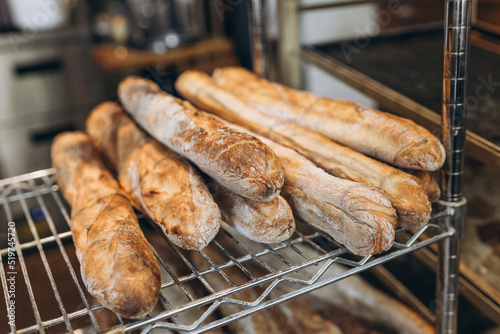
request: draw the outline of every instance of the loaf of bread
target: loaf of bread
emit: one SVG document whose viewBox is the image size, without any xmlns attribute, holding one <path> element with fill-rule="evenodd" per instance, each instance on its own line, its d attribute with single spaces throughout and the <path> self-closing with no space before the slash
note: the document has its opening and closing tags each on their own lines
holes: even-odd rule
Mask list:
<svg viewBox="0 0 500 334">
<path fill-rule="evenodd" d="M 71 228 L 77 257 L 81 265 L 82 279 L 89 293 L 109 309 L 126 318 L 139 318 L 150 312 L 157 302 L 160 288 L 160 272 L 157 261 L 142 232 L 131 204 L 113 177 L 105 168 L 87 136 L 80 132 L 67 132 L 57 136 L 52 143 L 52 161 L 57 173 L 58 182 L 64 196 L 71 206 Z"/>
<path fill-rule="evenodd" d="M 225 222 L 234 227 L 244 236 L 252 240 L 263 243 L 278 243 L 290 238 L 295 230 L 295 222 L 293 214 L 290 207 L 283 197 L 279 195 L 272 200 L 267 202 L 261 202 L 252 200 L 238 195 L 213 180 L 206 178 L 206 182 L 213 196 L 221 211 L 222 217 Z"/>
<path fill-rule="evenodd" d="M 295 150 L 329 173 L 341 178 L 369 184 L 384 191 L 389 197 L 393 206 L 397 211 L 399 225 L 410 230 L 419 228 L 426 224 L 430 216 L 431 210 L 431 205 L 425 192 L 414 177 L 398 169 L 368 157 L 358 152 L 336 143 L 332 140 L 296 125 L 265 114 L 245 103 L 235 95 L 215 84 L 213 80 L 206 74 L 195 71 L 186 71 L 176 80 L 176 88 L 183 96 L 199 107 L 247 128 Z"/>
<path fill-rule="evenodd" d="M 354 254 L 363 256 L 382 252 L 387 250 L 392 246 L 395 236 L 395 227 L 397 223 L 397 216 L 388 196 L 377 188 L 366 184 L 338 178 L 327 173 L 300 154 L 293 150 L 263 137 L 259 138 L 276 153 L 284 165 L 285 173 L 285 181 L 282 191 L 282 195 L 287 201 L 296 215 L 319 229 L 324 231 L 338 242 L 344 245 Z M 242 128 L 232 124 L 238 130 L 242 130 Z"/>
<path fill-rule="evenodd" d="M 440 198 L 441 194 L 441 190 L 438 183 L 431 173 L 425 171 L 407 170 L 403 170 L 407 173 L 415 177 L 428 196 L 430 202 L 433 203 L 437 202 Z"/>
<path fill-rule="evenodd" d="M 410 120 L 377 110 L 365 107 L 349 101 L 338 99 L 330 99 L 303 91 L 295 90 L 279 84 L 270 82 L 241 67 L 227 67 L 214 70 L 213 77 L 216 83 L 236 95 L 246 103 L 265 113 L 296 124 L 323 135 L 339 143 L 362 153 L 399 167 L 421 170 L 437 170 L 443 165 L 445 158 L 444 148 L 438 139 L 427 130 Z"/>
<path fill-rule="evenodd" d="M 193 107 L 189 102 L 183 101 L 161 91 L 159 87 L 151 81 L 136 77 L 128 77 L 119 84 L 118 94 L 125 110 L 151 135 L 168 147 L 188 159 L 195 164 L 204 172 L 234 192 L 244 197 L 260 201 L 269 201 L 278 195 L 283 184 L 283 168 L 279 160 L 273 152 L 259 140 L 248 135 L 226 127 L 223 123 L 212 116 Z"/>
<path fill-rule="evenodd" d="M 219 209 L 207 188 L 201 176 L 187 161 L 176 154 L 164 148 L 157 142 L 147 135 L 126 115 L 118 104 L 111 102 L 105 102 L 96 107 L 91 113 L 86 122 L 86 129 L 95 147 L 105 156 L 109 163 L 117 173 L 120 184 L 137 208 L 145 214 L 160 227 L 169 239 L 178 246 L 185 249 L 202 249 L 212 240 L 219 230 L 221 218 Z"/>
</svg>

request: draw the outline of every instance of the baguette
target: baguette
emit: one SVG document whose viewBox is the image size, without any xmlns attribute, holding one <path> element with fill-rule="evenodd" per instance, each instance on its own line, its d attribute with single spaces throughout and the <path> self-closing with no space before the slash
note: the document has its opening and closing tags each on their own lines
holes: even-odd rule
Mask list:
<svg viewBox="0 0 500 334">
<path fill-rule="evenodd" d="M 222 217 L 228 224 L 234 227 L 244 236 L 252 240 L 263 243 L 278 243 L 288 239 L 292 235 L 295 230 L 295 221 L 290 207 L 283 197 L 279 195 L 269 202 L 261 202 L 242 197 L 232 192 L 228 189 L 215 181 L 207 179 L 206 182 L 213 196 L 221 211 Z"/>
<path fill-rule="evenodd" d="M 303 91 L 295 90 L 279 84 L 270 82 L 243 68 L 237 67 L 229 67 L 214 70 L 213 77 L 216 83 L 225 89 L 229 90 L 251 106 L 265 113 L 296 124 L 323 135 L 339 143 L 362 153 L 399 167 L 412 169 L 433 171 L 441 168 L 444 163 L 445 155 L 444 147 L 437 138 L 424 128 L 407 119 L 373 109 L 364 107 L 349 101 L 338 99 L 330 99 Z"/>
<path fill-rule="evenodd" d="M 384 191 L 389 197 L 397 213 L 399 225 L 407 229 L 413 230 L 424 226 L 430 217 L 431 205 L 425 192 L 414 177 L 397 169 L 334 142 L 323 136 L 310 131 L 291 123 L 286 122 L 265 114 L 246 104 L 233 94 L 216 85 L 208 75 L 195 71 L 186 71 L 176 80 L 176 88 L 183 96 L 201 108 L 214 113 L 232 122 L 244 126 L 285 146 L 292 148 L 332 175 L 342 178 L 369 184 Z"/>
<path fill-rule="evenodd" d="M 283 184 L 283 168 L 279 160 L 274 153 L 260 141 L 246 134 L 227 128 L 223 123 L 212 116 L 193 107 L 189 102 L 183 101 L 161 91 L 159 87 L 151 81 L 136 77 L 128 77 L 119 84 L 118 94 L 125 109 L 146 131 L 166 146 L 193 162 L 204 172 L 237 194 L 257 201 L 269 201 L 278 195 Z"/>
<path fill-rule="evenodd" d="M 96 107 L 91 113 L 86 122 L 86 130 L 95 146 L 107 159 L 109 163 L 117 172 L 119 183 L 137 208 L 157 224 L 171 241 L 178 246 L 185 249 L 196 250 L 204 248 L 213 238 L 219 230 L 221 218 L 219 209 L 210 194 L 201 176 L 189 163 L 175 153 L 168 151 L 146 134 L 126 115 L 118 104 L 110 102 L 105 102 Z"/>
<path fill-rule="evenodd" d="M 407 170 L 402 170 L 415 177 L 426 193 L 431 203 L 434 203 L 438 201 L 441 195 L 441 191 L 438 183 L 434 177 L 430 173 L 425 171 Z"/>
<path fill-rule="evenodd" d="M 392 246 L 395 236 L 395 227 L 397 223 L 397 215 L 387 195 L 377 188 L 366 184 L 338 178 L 329 174 L 295 151 L 274 142 L 266 138 L 259 138 L 278 155 L 285 168 L 285 181 L 282 193 L 296 215 L 317 228 L 326 232 L 334 239 L 348 248 L 354 254 L 362 256 L 379 253 L 387 250 Z M 236 129 L 241 130 L 241 128 L 233 125 Z"/>
<path fill-rule="evenodd" d="M 156 304 L 160 288 L 160 272 L 157 261 L 150 248 L 140 228 L 132 206 L 114 179 L 101 162 L 88 137 L 80 132 L 67 132 L 57 136 L 52 143 L 52 161 L 57 173 L 58 181 L 63 194 L 71 206 L 72 233 L 78 259 L 81 265 L 82 279 L 89 293 L 109 309 L 126 318 L 139 318 L 150 312 Z"/>
</svg>

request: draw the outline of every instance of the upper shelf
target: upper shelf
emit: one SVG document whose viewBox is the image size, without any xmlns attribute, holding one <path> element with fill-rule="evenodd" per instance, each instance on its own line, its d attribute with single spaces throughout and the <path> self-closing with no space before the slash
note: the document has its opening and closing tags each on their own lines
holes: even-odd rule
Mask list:
<svg viewBox="0 0 500 334">
<path fill-rule="evenodd" d="M 234 44 L 229 40 L 225 38 L 211 38 L 188 45 L 178 47 L 159 54 L 152 51 L 133 48 L 110 44 L 100 44 L 93 46 L 92 51 L 93 56 L 100 70 L 105 73 L 109 73 L 142 69 L 147 66 L 159 64 L 166 66 L 170 66 L 175 65 L 185 69 L 190 68 L 197 68 L 201 70 L 210 71 L 217 67 L 222 66 L 237 65 L 237 60 L 235 56 Z"/>
<path fill-rule="evenodd" d="M 378 101 L 382 108 L 411 119 L 424 126 L 437 135 L 441 128 L 443 53 L 444 38 L 442 29 L 412 32 L 395 35 L 372 37 L 363 40 L 304 47 L 301 51 L 301 57 L 306 61 L 326 71 Z M 495 113 L 500 107 L 500 67 L 493 65 L 500 63 L 500 54 L 477 46 L 476 39 L 472 38 L 467 89 L 467 102 L 468 106 L 466 148 L 467 154 L 495 168 L 500 170 L 500 119 Z"/>
</svg>

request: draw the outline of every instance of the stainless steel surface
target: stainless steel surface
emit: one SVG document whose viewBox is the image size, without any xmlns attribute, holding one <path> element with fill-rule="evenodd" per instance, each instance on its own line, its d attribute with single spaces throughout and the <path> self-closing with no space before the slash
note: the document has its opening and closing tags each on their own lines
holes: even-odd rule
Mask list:
<svg viewBox="0 0 500 334">
<path fill-rule="evenodd" d="M 158 53 L 163 53 L 168 49 L 172 48 L 199 40 L 207 35 L 207 31 L 204 12 L 204 1 L 200 0 L 125 0 L 124 4 L 130 18 L 128 23 L 131 28 L 130 36 L 128 36 L 128 42 L 137 47 L 151 49 Z M 117 15 L 122 15 L 118 11 Z"/>
<path fill-rule="evenodd" d="M 144 319 L 129 322 L 112 314 L 114 322 L 111 326 L 102 323 L 103 305 L 92 303 L 92 298 L 84 289 L 78 277 L 79 266 L 73 254 L 72 244 L 64 241 L 69 237 L 68 231 L 71 225 L 67 204 L 63 200 L 55 180 L 54 170 L 49 169 L 0 181 L 0 226 L 6 226 L 8 221 L 13 221 L 19 234 L 27 226 L 28 239 L 25 235 L 23 241 L 16 239 L 16 252 L 21 269 L 17 274 L 17 290 L 26 289 L 34 321 L 16 329 L 18 333 L 43 332 L 55 328 L 71 332 L 78 328 L 72 324 L 83 323 L 90 331 L 117 332 L 128 332 L 141 329 L 145 334 L 156 328 L 166 328 L 193 333 L 201 333 L 299 296 L 400 256 L 453 236 L 454 230 L 443 230 L 431 221 L 450 215 L 452 210 L 441 211 L 433 215 L 429 224 L 412 236 L 402 229 L 397 229 L 397 240 L 390 251 L 380 255 L 363 257 L 354 257 L 343 247 L 335 243 L 329 236 L 300 223 L 298 230 L 289 241 L 272 245 L 263 245 L 252 242 L 239 235 L 231 228 L 224 225 L 217 240 L 211 243 L 227 260 L 223 264 L 212 259 L 203 251 L 198 252 L 209 265 L 208 269 L 200 269 L 191 261 L 192 252 L 181 250 L 170 244 L 156 228 L 144 225 L 146 235 L 154 249 L 162 270 L 162 286 L 160 300 L 154 312 Z M 46 275 L 50 284 L 49 293 L 57 297 L 51 306 L 59 310 L 59 316 L 46 318 L 42 313 L 49 307 L 36 289 L 31 288 L 33 283 Z M 30 211 L 34 205 L 43 208 L 50 233 L 42 238 L 39 231 L 43 229 L 32 220 Z M 208 318 L 224 303 L 232 303 L 242 307 L 241 311 L 225 318 L 215 320 Z M 221 275 L 230 287 L 218 291 L 204 279 L 208 275 Z M 259 289 L 263 289 L 256 300 L 247 301 L 237 300 L 238 293 L 246 289 Z M 61 271 L 69 273 L 78 293 L 66 296 L 65 282 L 60 280 Z M 226 273 L 225 269 L 234 266 L 238 268 L 248 277 L 245 282 L 237 282 Z M 33 276 L 32 263 L 23 258 L 34 255 L 40 256 L 44 271 Z M 325 275 L 333 262 L 346 265 L 346 271 L 338 275 Z M 304 280 L 293 276 L 297 271 L 305 267 L 314 268 L 315 274 Z M 63 260 L 57 270 L 52 267 L 54 263 L 48 263 L 54 255 L 45 255 L 49 252 L 57 251 Z M 4 269 L 0 273 L 6 306 L 10 301 L 7 293 L 7 279 Z M 187 313 L 196 313 L 196 320 L 184 323 L 173 317 Z M 14 217 L 11 213 L 11 207 L 22 205 L 24 217 Z M 276 287 L 281 284 L 291 285 L 296 288 L 290 292 L 278 293 Z M 17 314 L 19 324 L 24 317 L 29 318 L 28 308 Z M 297 258 L 285 257 L 281 252 L 287 249 L 295 253 Z M 174 291 L 185 297 L 181 302 L 170 298 Z M 171 248 L 176 256 L 164 257 L 165 247 Z M 79 307 L 68 306 L 68 300 L 81 302 Z M 172 261 L 182 265 L 185 270 L 181 272 L 173 266 Z M 0 252 L 3 264 L 8 252 L 3 248 Z M 222 243 L 221 239 L 235 246 L 231 251 Z M 279 268 L 274 267 L 277 258 L 280 264 Z M 429 238 L 420 238 L 425 231 Z M 262 270 L 256 271 L 252 263 Z"/>
<path fill-rule="evenodd" d="M 11 22 L 10 17 L 7 6 L 6 0 L 0 0 L 0 32 L 4 31 L 8 31 L 13 29 Z"/>
<path fill-rule="evenodd" d="M 457 333 L 458 287 L 460 257 L 459 250 L 459 242 L 463 232 L 466 202 L 462 194 L 464 154 L 464 150 L 466 134 L 466 90 L 472 2 L 468 0 L 446 0 L 445 5 L 445 35 L 443 85 L 442 140 L 446 153 L 446 162 L 441 171 L 441 199 L 439 203 L 440 207 L 454 209 L 455 214 L 443 220 L 445 229 L 453 229 L 457 232 L 452 238 L 441 241 L 439 245 L 436 295 L 437 299 L 437 312 L 436 333 Z"/>
<path fill-rule="evenodd" d="M 456 230 L 453 237 L 439 242 L 438 252 L 436 292 L 436 332 L 441 334 L 446 333 L 448 334 L 457 333 L 457 315 L 459 294 L 458 287 L 458 282 L 460 275 L 459 266 L 460 262 L 459 251 L 460 231 L 455 229 L 461 229 L 463 225 L 464 221 L 465 200 L 462 202 L 454 202 L 438 203 L 445 207 L 449 208 L 456 204 L 454 215 L 443 219 L 443 228 Z"/>
<path fill-rule="evenodd" d="M 205 6 L 203 1 L 197 0 L 174 0 L 173 4 L 176 15 L 176 20 L 178 28 L 181 31 L 188 33 L 196 39 L 203 38 L 207 36 L 207 31 L 205 19 Z"/>
<path fill-rule="evenodd" d="M 250 29 L 250 37 L 252 52 L 252 61 L 253 71 L 263 77 L 269 77 L 269 57 L 268 50 L 264 7 L 265 9 L 265 0 L 252 0 L 248 2 Z"/>
<path fill-rule="evenodd" d="M 21 32 L 0 34 L 0 121 L 0 130 L 7 129 L 24 125 L 50 121 L 61 116 L 67 116 L 75 113 L 74 108 L 68 113 L 68 109 L 91 103 L 96 94 L 95 76 L 90 53 L 90 36 L 87 31 L 73 30 L 62 32 L 58 34 L 54 32 L 40 32 L 29 38 L 23 36 Z M 31 121 L 33 117 L 37 118 L 35 122 Z"/>
<path fill-rule="evenodd" d="M 81 29 L 70 29 L 58 32 L 38 32 L 27 37 L 23 31 L 0 34 L 0 178 L 3 178 L 50 167 L 50 142 L 53 135 L 59 131 L 82 128 L 87 114 L 100 98 L 99 86 L 90 55 L 90 37 L 88 31 Z"/>
<path fill-rule="evenodd" d="M 462 0 L 449 1 L 446 2 L 444 61 L 443 86 L 443 102 L 442 125 L 443 135 L 442 139 L 447 155 L 446 163 L 442 171 L 441 185 L 443 196 L 443 200 L 451 202 L 461 202 L 462 196 L 463 152 L 465 143 L 466 131 L 466 80 L 468 65 L 468 57 L 470 30 L 470 1 Z"/>
<path fill-rule="evenodd" d="M 282 82 L 290 87 L 298 89 L 302 88 L 302 76 L 300 62 L 300 50 L 298 12 L 297 14 L 298 0 L 284 0 L 278 2 L 278 15 L 280 35 L 278 41 L 278 57 L 279 61 L 278 63 L 281 81 Z"/>
</svg>

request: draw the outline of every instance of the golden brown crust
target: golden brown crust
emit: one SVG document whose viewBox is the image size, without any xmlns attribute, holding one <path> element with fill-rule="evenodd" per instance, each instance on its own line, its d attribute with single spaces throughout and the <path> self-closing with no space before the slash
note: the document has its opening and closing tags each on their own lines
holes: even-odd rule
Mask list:
<svg viewBox="0 0 500 334">
<path fill-rule="evenodd" d="M 360 153 L 332 141 L 325 137 L 288 122 L 283 121 L 263 113 L 249 106 L 233 94 L 216 85 L 208 75 L 195 71 L 186 71 L 177 79 L 176 88 L 183 96 L 199 106 L 230 121 L 246 127 L 283 145 L 295 150 L 329 173 L 338 177 L 369 184 L 384 191 L 389 197 L 397 213 L 400 226 L 412 230 L 421 227 L 426 224 L 430 216 L 431 205 L 425 192 L 414 177 L 395 168 L 370 158 Z"/>
<path fill-rule="evenodd" d="M 274 150 L 281 160 L 285 168 L 285 182 L 282 193 L 296 215 L 332 236 L 335 240 L 344 245 L 355 254 L 363 256 L 382 252 L 387 250 L 392 246 L 395 235 L 394 229 L 397 224 L 397 216 L 389 198 L 380 190 L 367 184 L 341 179 L 328 174 L 297 152 L 265 138 L 260 139 Z"/>
<path fill-rule="evenodd" d="M 278 243 L 288 239 L 292 235 L 295 230 L 295 221 L 290 207 L 283 197 L 279 195 L 269 202 L 261 202 L 242 197 L 232 192 L 215 181 L 206 179 L 209 188 L 213 196 L 221 211 L 222 217 L 226 223 L 234 227 L 244 236 L 252 240 L 263 243 Z"/>
<path fill-rule="evenodd" d="M 302 91 L 292 89 L 276 83 L 272 83 L 243 68 L 237 67 L 228 67 L 214 70 L 213 77 L 217 84 L 235 94 L 248 104 L 265 113 L 296 124 L 318 133 L 358 151 L 399 167 L 423 170 L 437 170 L 443 165 L 445 157 L 444 148 L 437 138 L 424 128 L 410 120 L 344 100 L 327 98 Z"/>
<path fill-rule="evenodd" d="M 78 258 L 81 264 L 82 277 L 88 291 L 107 307 L 126 318 L 139 318 L 150 312 L 157 302 L 160 286 L 160 272 L 157 261 L 150 248 L 140 228 L 132 206 L 110 173 L 106 170 L 92 146 L 88 137 L 80 132 L 67 132 L 57 136 L 52 145 L 52 160 L 58 176 L 58 182 L 65 197 L 71 205 L 72 232 Z"/>
<path fill-rule="evenodd" d="M 137 208 L 142 211 L 158 224 L 170 240 L 181 248 L 188 249 L 202 249 L 209 243 L 218 232 L 220 225 L 220 212 L 199 173 L 186 161 L 175 153 L 166 150 L 158 143 L 148 136 L 126 115 L 118 104 L 110 102 L 105 102 L 96 107 L 89 116 L 86 127 L 92 141 L 118 173 L 118 177 L 120 184 Z"/>
<path fill-rule="evenodd" d="M 438 183 L 431 173 L 425 171 L 403 170 L 407 173 L 414 176 L 425 191 L 431 203 L 434 203 L 438 201 L 441 195 L 441 191 Z"/>
<path fill-rule="evenodd" d="M 263 201 L 270 201 L 279 194 L 283 183 L 283 168 L 278 158 L 269 148 L 253 137 L 228 128 L 220 121 L 210 115 L 195 108 L 189 103 L 181 100 L 162 92 L 158 86 L 148 80 L 136 77 L 130 77 L 125 79 L 120 83 L 118 91 L 120 99 L 126 109 L 139 124 L 155 138 L 173 150 L 187 158 L 194 163 L 204 172 L 239 195 L 256 200 Z"/>
</svg>

